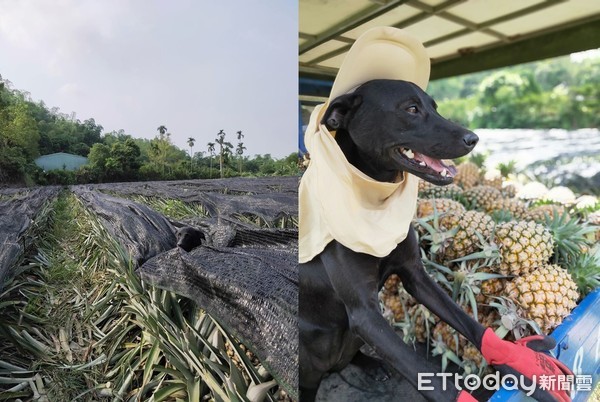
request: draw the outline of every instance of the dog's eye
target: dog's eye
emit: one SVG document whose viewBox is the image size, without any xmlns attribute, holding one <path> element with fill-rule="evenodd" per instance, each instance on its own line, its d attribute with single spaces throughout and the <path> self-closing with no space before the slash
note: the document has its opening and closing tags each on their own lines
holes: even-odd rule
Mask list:
<svg viewBox="0 0 600 402">
<path fill-rule="evenodd" d="M 409 107 L 405 110 L 409 113 L 413 114 L 417 114 L 418 112 L 418 110 L 417 106 L 413 105 Z"/>
</svg>

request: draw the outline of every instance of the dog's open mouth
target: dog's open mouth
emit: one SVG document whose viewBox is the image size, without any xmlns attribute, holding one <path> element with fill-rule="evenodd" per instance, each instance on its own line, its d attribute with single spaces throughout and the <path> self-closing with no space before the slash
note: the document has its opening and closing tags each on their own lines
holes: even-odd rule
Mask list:
<svg viewBox="0 0 600 402">
<path fill-rule="evenodd" d="M 400 154 L 402 160 L 408 162 L 408 166 L 414 173 L 429 176 L 433 176 L 440 179 L 442 181 L 451 181 L 457 172 L 456 168 L 454 166 L 445 164 L 442 160 L 430 157 L 410 149 L 401 147 L 397 149 L 398 154 Z"/>
</svg>

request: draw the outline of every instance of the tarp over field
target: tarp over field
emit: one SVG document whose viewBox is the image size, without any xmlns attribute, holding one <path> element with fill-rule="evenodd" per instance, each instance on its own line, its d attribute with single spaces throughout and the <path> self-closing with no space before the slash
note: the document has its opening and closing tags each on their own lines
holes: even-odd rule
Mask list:
<svg viewBox="0 0 600 402">
<path fill-rule="evenodd" d="M 15 264 L 17 263 L 29 241 L 25 237 L 27 231 L 31 226 L 35 217 L 43 206 L 57 195 L 59 191 L 59 187 L 44 187 L 46 188 L 24 189 L 3 189 L 0 193 L 0 290 L 3 290 L 5 284 L 13 274 Z"/>
</svg>

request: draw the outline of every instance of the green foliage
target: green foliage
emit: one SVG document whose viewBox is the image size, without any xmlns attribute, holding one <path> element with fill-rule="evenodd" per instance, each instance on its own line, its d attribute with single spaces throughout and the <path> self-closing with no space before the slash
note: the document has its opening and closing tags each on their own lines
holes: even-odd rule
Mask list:
<svg viewBox="0 0 600 402">
<path fill-rule="evenodd" d="M 596 112 L 600 106 L 600 58 L 589 59 L 579 62 L 573 62 L 566 56 L 558 58 L 509 67 L 501 70 L 488 71 L 430 82 L 428 92 L 438 101 L 440 114 L 471 128 L 558 128 L 571 129 L 600 126 L 600 116 Z"/>
<path fill-rule="evenodd" d="M 112 181 L 133 180 L 138 177 L 138 171 L 141 165 L 140 160 L 140 150 L 134 139 L 127 137 L 115 141 L 109 146 L 102 143 L 96 143 L 91 147 L 88 158 L 89 162 L 89 170 L 92 177 L 99 181 Z"/>
</svg>

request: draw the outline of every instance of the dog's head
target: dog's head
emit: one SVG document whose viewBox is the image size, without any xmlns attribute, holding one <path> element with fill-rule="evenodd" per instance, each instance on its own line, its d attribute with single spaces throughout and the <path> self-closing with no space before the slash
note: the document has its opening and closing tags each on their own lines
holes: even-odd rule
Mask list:
<svg viewBox="0 0 600 402">
<path fill-rule="evenodd" d="M 336 139 L 350 162 L 365 173 L 378 180 L 387 180 L 399 171 L 405 171 L 437 185 L 446 185 L 452 183 L 456 169 L 443 163 L 441 159 L 454 159 L 465 155 L 472 150 L 478 141 L 477 135 L 467 129 L 445 119 L 437 113 L 435 101 L 415 84 L 398 80 L 373 80 L 362 85 L 351 93 L 340 96 L 333 100 L 326 111 L 322 121 L 329 130 L 337 130 Z"/>
<path fill-rule="evenodd" d="M 182 227 L 177 230 L 176 235 L 177 242 L 177 246 L 184 250 L 188 252 L 194 248 L 200 246 L 205 238 L 204 233 L 198 229 L 193 227 Z"/>
</svg>

